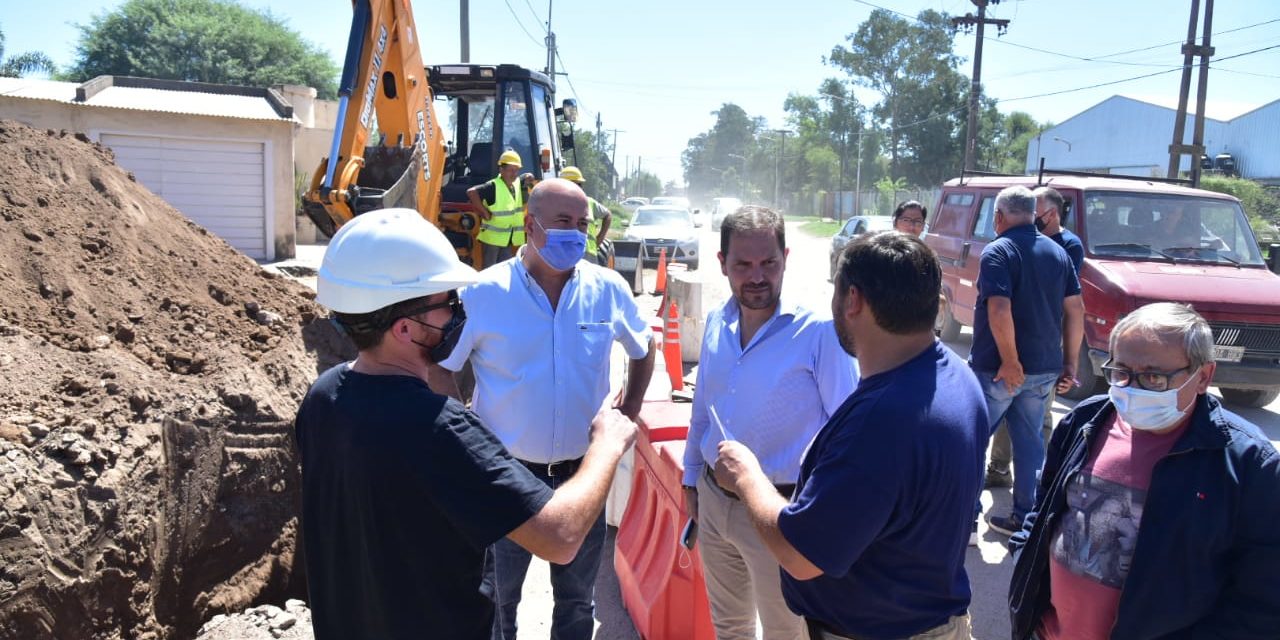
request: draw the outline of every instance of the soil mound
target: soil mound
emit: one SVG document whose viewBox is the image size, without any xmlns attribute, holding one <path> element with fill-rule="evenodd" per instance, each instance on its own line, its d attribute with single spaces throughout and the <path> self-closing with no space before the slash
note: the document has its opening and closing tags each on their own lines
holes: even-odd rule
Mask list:
<svg viewBox="0 0 1280 640">
<path fill-rule="evenodd" d="M 0 155 L 10 159 L 0 185 L 0 638 L 192 638 L 203 620 L 253 604 L 306 596 L 299 556 L 300 476 L 289 430 L 297 404 L 318 372 L 352 355 L 303 286 L 270 273 L 173 209 L 114 164 L 110 151 L 75 133 L 38 130 L 0 119 Z"/>
</svg>

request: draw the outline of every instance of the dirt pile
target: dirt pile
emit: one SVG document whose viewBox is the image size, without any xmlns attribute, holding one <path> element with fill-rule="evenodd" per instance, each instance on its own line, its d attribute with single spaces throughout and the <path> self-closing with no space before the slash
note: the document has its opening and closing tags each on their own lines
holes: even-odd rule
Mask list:
<svg viewBox="0 0 1280 640">
<path fill-rule="evenodd" d="M 111 153 L 81 135 L 35 129 L 0 119 L 0 155 L 10 160 L 0 176 L 0 638 L 165 638 L 194 636 L 202 621 L 252 604 L 305 596 L 298 553 L 299 473 L 289 429 L 298 402 L 318 372 L 352 354 L 326 321 L 309 290 L 266 271 L 205 230 L 192 223 L 113 164 Z"/>
</svg>

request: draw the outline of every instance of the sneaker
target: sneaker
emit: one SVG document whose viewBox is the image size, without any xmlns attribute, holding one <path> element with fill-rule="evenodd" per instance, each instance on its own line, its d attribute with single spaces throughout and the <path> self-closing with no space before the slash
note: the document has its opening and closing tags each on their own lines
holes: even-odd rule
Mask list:
<svg viewBox="0 0 1280 640">
<path fill-rule="evenodd" d="M 1024 518 L 1012 513 L 1006 516 L 991 516 L 987 518 L 988 525 L 991 529 L 1007 536 L 1010 536 L 1022 529 Z"/>
<path fill-rule="evenodd" d="M 968 545 L 974 547 L 978 546 L 979 539 L 978 528 L 978 523 L 975 521 L 972 526 L 971 533 L 969 538 Z"/>
<path fill-rule="evenodd" d="M 988 466 L 985 476 L 984 488 L 992 489 L 993 488 L 1012 488 L 1012 480 L 1010 471 L 1006 469 L 1002 471 L 996 468 Z"/>
</svg>

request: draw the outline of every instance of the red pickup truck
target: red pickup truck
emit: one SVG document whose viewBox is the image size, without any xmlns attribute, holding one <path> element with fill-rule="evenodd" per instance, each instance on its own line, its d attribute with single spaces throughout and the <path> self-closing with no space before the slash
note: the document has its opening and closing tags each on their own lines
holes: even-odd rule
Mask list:
<svg viewBox="0 0 1280 640">
<path fill-rule="evenodd" d="M 973 325 L 979 258 L 984 247 L 997 236 L 993 229 L 995 197 L 1001 189 L 1015 184 L 1033 188 L 1041 184 L 1055 188 L 1066 198 L 1064 225 L 1080 237 L 1087 253 L 1079 275 L 1085 307 L 1085 339 L 1080 358 L 1080 387 L 1065 395 L 1075 399 L 1106 391 L 1099 367 L 1106 361 L 1110 331 L 1119 319 L 1137 307 L 1160 300 L 1190 303 L 1212 325 L 1218 369 L 1214 380 L 1228 403 L 1253 407 L 1265 406 L 1280 396 L 1280 277 L 1269 270 L 1237 198 L 1160 181 L 1045 173 L 1040 177 L 966 177 L 945 182 L 925 240 L 942 260 L 944 300 L 936 325 L 943 339 L 954 339 L 962 325 Z"/>
</svg>

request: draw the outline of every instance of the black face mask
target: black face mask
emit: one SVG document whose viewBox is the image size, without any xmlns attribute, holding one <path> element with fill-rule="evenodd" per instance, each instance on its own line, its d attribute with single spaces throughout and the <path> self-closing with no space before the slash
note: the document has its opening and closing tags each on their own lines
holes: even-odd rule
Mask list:
<svg viewBox="0 0 1280 640">
<path fill-rule="evenodd" d="M 1034 223 L 1038 231 L 1042 232 L 1047 228 L 1047 224 L 1043 217 L 1037 217 L 1034 219 Z"/>
<path fill-rule="evenodd" d="M 428 358 L 434 363 L 442 362 L 449 357 L 459 341 L 466 318 L 465 310 L 461 301 L 453 297 L 447 304 L 452 307 L 453 313 L 449 321 L 441 327 L 410 317 L 405 318 L 441 332 L 442 338 L 440 342 L 432 346 L 414 340 L 413 343 L 423 348 Z"/>
</svg>

